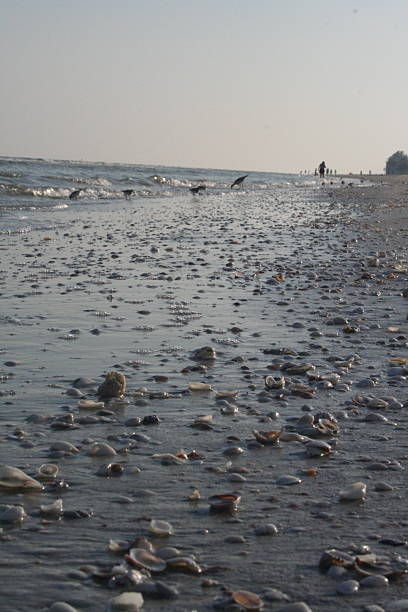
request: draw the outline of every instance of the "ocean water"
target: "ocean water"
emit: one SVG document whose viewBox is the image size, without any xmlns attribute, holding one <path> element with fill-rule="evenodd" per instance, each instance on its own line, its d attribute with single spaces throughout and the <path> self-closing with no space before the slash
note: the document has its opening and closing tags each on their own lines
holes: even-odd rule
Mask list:
<svg viewBox="0 0 408 612">
<path fill-rule="evenodd" d="M 191 186 L 206 185 L 206 190 L 200 197 L 226 198 L 242 197 L 243 192 L 252 198 L 269 195 L 287 186 L 312 188 L 317 184 L 315 177 L 291 174 L 189 168 L 105 163 L 97 162 L 0 157 L 0 233 L 25 233 L 30 231 L 57 228 L 64 225 L 70 217 L 74 218 L 84 210 L 96 212 L 124 201 L 123 190 L 130 189 L 135 190 L 132 198 L 134 202 L 161 198 L 173 202 L 186 201 L 193 202 L 195 198 L 190 191 Z M 249 175 L 241 186 L 232 190 L 230 186 L 236 178 L 245 174 Z M 81 190 L 78 199 L 70 200 L 69 195 L 77 189 Z"/>
</svg>

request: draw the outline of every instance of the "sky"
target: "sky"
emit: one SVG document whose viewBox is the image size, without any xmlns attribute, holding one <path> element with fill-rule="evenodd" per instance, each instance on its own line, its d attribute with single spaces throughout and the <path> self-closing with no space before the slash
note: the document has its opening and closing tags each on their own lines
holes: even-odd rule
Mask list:
<svg viewBox="0 0 408 612">
<path fill-rule="evenodd" d="M 295 172 L 314 169 L 322 160 L 338 172 L 383 172 L 387 158 L 397 150 L 408 151 L 408 81 L 406 77 L 408 9 L 407 0 L 171 0 L 0 0 L 0 155 L 258 171 Z"/>
</svg>

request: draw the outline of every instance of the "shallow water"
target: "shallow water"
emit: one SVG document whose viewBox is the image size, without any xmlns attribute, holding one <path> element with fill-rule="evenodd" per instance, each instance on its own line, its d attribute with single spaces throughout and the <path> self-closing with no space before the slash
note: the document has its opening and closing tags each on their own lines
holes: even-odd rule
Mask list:
<svg viewBox="0 0 408 612">
<path fill-rule="evenodd" d="M 41 463 L 56 462 L 70 487 L 60 495 L 67 510 L 92 510 L 89 519 L 46 521 L 38 515 L 39 506 L 60 497 L 56 493 L 24 494 L 1 493 L 2 503 L 23 503 L 29 516 L 19 528 L 3 524 L 2 584 L 18 583 L 19 589 L 0 588 L 6 611 L 40 611 L 60 599 L 84 611 L 100 612 L 116 592 L 74 572 L 84 566 L 113 563 L 107 547 L 110 538 L 127 540 L 148 535 L 149 518 L 169 520 L 175 528 L 169 544 L 195 554 L 202 566 L 223 566 L 208 577 L 219 581 L 211 588 L 202 588 L 200 577 L 167 571 L 162 581 L 177 585 L 181 596 L 173 600 L 145 599 L 145 610 L 207 610 L 223 592 L 221 586 L 249 589 L 261 595 L 269 587 L 281 588 L 293 601 L 304 600 L 316 611 L 340 610 L 334 583 L 318 572 L 318 556 L 327 547 L 368 540 L 387 523 L 402 537 L 401 510 L 406 502 L 402 471 L 387 470 L 386 479 L 397 488 L 386 499 L 373 492 L 366 504 L 351 508 L 337 503 L 337 491 L 345 484 L 368 477 L 357 457 L 385 452 L 378 440 L 388 434 L 387 457 L 402 459 L 406 451 L 401 432 L 407 428 L 403 412 L 390 415 L 397 425 L 365 424 L 362 437 L 361 413 L 350 411 L 350 419 L 341 424 L 337 453 L 329 459 L 307 460 L 298 442 L 256 450 L 249 445 L 254 429 L 277 429 L 301 415 L 306 403 L 314 410 L 342 410 L 355 394 L 372 392 L 352 387 L 355 382 L 371 374 L 380 377 L 375 394 L 399 395 L 406 402 L 406 382 L 396 388 L 388 386 L 385 365 L 390 356 L 406 352 L 389 344 L 388 324 L 404 328 L 400 291 L 407 279 L 403 273 L 393 283 L 386 276 L 401 256 L 388 244 L 377 278 L 360 280 L 367 259 L 378 247 L 367 233 L 348 225 L 355 216 L 314 188 L 279 185 L 264 192 L 218 193 L 198 197 L 173 195 L 81 206 L 74 220 L 70 212 L 57 212 L 62 228 L 3 236 L 1 266 L 1 427 L 0 462 L 20 467 L 33 476 Z M 350 392 L 320 390 L 311 401 L 296 397 L 259 401 L 268 367 L 278 356 L 262 351 L 283 346 L 294 350 L 293 362 L 311 362 L 325 374 L 334 368 L 326 357 L 358 355 L 349 376 Z M 129 405 L 101 423 L 80 424 L 77 429 L 54 431 L 49 424 L 26 422 L 28 415 L 79 415 L 78 400 L 65 394 L 76 378 L 89 375 L 100 383 L 109 369 L 125 373 Z M 152 439 L 134 442 L 130 450 L 115 457 L 125 468 L 123 476 L 108 478 L 95 475 L 99 465 L 108 461 L 87 455 L 92 440 L 106 441 L 120 451 L 133 430 Z M 192 381 L 209 382 L 214 390 L 239 390 L 237 414 L 223 416 L 213 394 L 185 393 Z M 234 490 L 242 491 L 241 506 L 235 518 L 208 514 L 208 496 Z M 206 469 L 224 467 L 230 458 L 222 452 L 234 443 L 245 451 L 231 462 L 249 468 L 245 483 L 229 482 L 227 472 Z M 181 373 L 195 365 L 190 351 L 208 345 L 215 347 L 218 357 L 206 372 Z M 152 456 L 156 453 L 174 453 L 181 449 L 199 451 L 204 459 L 168 467 Z M 275 478 L 318 464 L 318 478 L 304 478 L 300 487 L 276 487 Z M 80 445 L 80 454 L 56 460 L 48 455 L 51 442 L 62 439 Z M 346 337 L 339 327 L 326 325 L 329 318 L 340 314 L 360 322 L 361 332 Z M 146 406 L 136 405 L 132 392 L 142 387 L 175 395 L 165 400 L 147 396 Z M 280 531 L 275 539 L 254 537 L 254 526 L 273 521 Z M 159 415 L 159 425 L 124 426 L 127 417 Z M 196 417 L 213 414 L 214 428 L 206 432 L 191 427 Z M 342 610 L 381 600 L 367 590 Z M 336 517 L 331 521 L 315 519 L 321 503 Z M 243 544 L 224 544 L 226 535 L 244 535 Z M 195 504 L 187 500 L 194 489 L 199 489 L 203 500 Z M 23 441 L 9 436 L 18 426 L 26 432 Z M 168 382 L 155 382 L 156 375 L 168 376 Z M 275 421 L 267 416 L 272 410 L 281 413 Z M 278 604 L 266 603 L 265 609 L 276 609 Z M 403 587 L 391 586 L 396 597 Z M 121 495 L 133 500 L 120 504 Z"/>
</svg>

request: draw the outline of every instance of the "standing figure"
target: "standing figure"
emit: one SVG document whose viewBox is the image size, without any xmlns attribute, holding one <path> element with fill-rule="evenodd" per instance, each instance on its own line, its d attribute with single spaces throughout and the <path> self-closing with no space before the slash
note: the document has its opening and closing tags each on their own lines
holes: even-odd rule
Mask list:
<svg viewBox="0 0 408 612">
<path fill-rule="evenodd" d="M 325 176 L 325 174 L 326 166 L 325 161 L 322 161 L 319 165 L 319 175 L 322 180 Z"/>
</svg>

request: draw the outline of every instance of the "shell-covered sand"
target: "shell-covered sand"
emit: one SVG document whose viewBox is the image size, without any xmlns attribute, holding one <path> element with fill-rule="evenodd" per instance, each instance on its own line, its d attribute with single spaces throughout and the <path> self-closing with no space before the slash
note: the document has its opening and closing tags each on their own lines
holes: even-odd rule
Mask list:
<svg viewBox="0 0 408 612">
<path fill-rule="evenodd" d="M 153 200 L 125 202 L 94 217 L 84 212 L 64 230 L 1 237 L 0 464 L 19 468 L 45 485 L 41 491 L 1 489 L 1 506 L 23 506 L 26 517 L 1 522 L 1 609 L 5 612 L 35 612 L 58 609 L 54 602 L 65 602 L 80 612 L 103 612 L 122 591 L 138 590 L 111 577 L 128 569 L 145 553 L 133 552 L 140 537 L 152 542 L 151 563 L 156 569 L 143 592 L 143 610 L 178 612 L 220 609 L 311 610 L 315 612 L 406 609 L 400 601 L 406 598 L 408 560 L 407 477 L 408 341 L 407 182 L 371 177 L 347 177 L 314 190 L 284 187 L 275 198 L 249 201 L 246 193 L 230 202 L 203 197 L 193 204 Z M 353 567 L 319 568 L 320 557 L 331 548 L 356 556 L 373 552 L 372 570 L 394 578 L 364 580 Z M 110 398 L 97 392 L 109 371 L 123 375 Z M 157 561 L 157 549 L 176 548 L 184 561 Z M 207 360 L 193 352 L 206 347 Z"/>
</svg>

